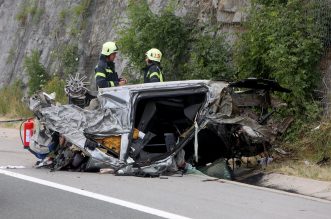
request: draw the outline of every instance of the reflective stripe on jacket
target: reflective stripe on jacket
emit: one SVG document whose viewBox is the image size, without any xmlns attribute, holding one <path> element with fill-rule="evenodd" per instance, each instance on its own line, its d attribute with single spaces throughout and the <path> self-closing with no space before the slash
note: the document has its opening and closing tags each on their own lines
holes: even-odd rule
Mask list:
<svg viewBox="0 0 331 219">
<path fill-rule="evenodd" d="M 106 56 L 101 55 L 100 58 L 98 65 L 95 68 L 95 74 L 96 84 L 98 88 L 102 88 L 118 86 L 119 82 L 119 79 L 117 74 L 115 71 L 115 64 L 112 62 L 106 62 L 105 57 Z"/>
<path fill-rule="evenodd" d="M 162 69 L 159 65 L 158 63 L 154 62 L 152 64 L 143 69 L 144 71 L 144 83 L 162 82 L 164 81 L 164 78 L 162 73 Z"/>
</svg>

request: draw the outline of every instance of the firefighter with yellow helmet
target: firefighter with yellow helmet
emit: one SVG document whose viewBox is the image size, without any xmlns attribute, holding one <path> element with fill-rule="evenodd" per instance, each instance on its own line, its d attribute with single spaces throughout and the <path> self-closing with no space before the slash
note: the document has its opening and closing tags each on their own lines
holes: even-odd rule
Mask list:
<svg viewBox="0 0 331 219">
<path fill-rule="evenodd" d="M 145 61 L 147 66 L 143 69 L 144 73 L 144 83 L 163 82 L 164 80 L 164 78 L 162 72 L 162 68 L 160 64 L 161 58 L 162 58 L 162 54 L 161 51 L 155 48 L 152 48 L 145 53 L 146 57 Z"/>
<path fill-rule="evenodd" d="M 96 67 L 95 68 L 95 74 L 96 84 L 98 88 L 114 87 L 117 86 L 124 85 L 126 84 L 126 80 L 122 78 L 119 78 L 117 73 L 115 70 L 115 65 L 114 60 L 115 60 L 118 49 L 117 45 L 113 42 L 107 42 L 103 44 L 101 53 L 99 61 Z"/>
</svg>

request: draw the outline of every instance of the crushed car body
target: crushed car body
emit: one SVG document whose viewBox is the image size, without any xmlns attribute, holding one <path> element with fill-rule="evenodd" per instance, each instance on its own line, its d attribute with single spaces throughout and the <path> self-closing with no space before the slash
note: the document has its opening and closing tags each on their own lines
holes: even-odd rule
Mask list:
<svg viewBox="0 0 331 219">
<path fill-rule="evenodd" d="M 36 131 L 31 140 L 30 148 L 33 153 L 43 154 L 47 157 L 53 157 L 50 166 L 53 170 L 70 169 L 80 171 L 98 171 L 104 168 L 110 168 L 112 173 L 120 175 L 155 176 L 187 169 L 188 166 L 203 167 L 220 159 L 227 159 L 245 156 L 253 156 L 269 150 L 275 140 L 284 130 L 284 124 L 273 124 L 270 120 L 273 113 L 279 105 L 271 96 L 271 92 L 290 92 L 274 81 L 259 79 L 247 79 L 242 81 L 231 83 L 220 81 L 197 80 L 142 84 L 100 89 L 97 94 L 88 90 L 71 99 L 72 103 L 78 102 L 81 104 L 56 105 L 52 99 L 46 94 L 41 92 L 29 98 L 29 107 L 36 116 L 38 125 Z"/>
</svg>

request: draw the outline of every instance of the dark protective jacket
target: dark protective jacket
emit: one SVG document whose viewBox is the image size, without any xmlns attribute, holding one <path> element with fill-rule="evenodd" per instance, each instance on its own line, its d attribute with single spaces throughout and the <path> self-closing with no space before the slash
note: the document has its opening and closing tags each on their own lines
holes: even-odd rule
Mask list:
<svg viewBox="0 0 331 219">
<path fill-rule="evenodd" d="M 106 58 L 103 54 L 102 56 L 101 54 L 99 62 L 95 68 L 95 74 L 96 84 L 98 88 L 101 88 L 114 87 L 119 85 L 119 79 L 117 73 L 116 71 L 115 73 L 115 63 L 113 62 L 108 62 L 107 63 Z"/>
<path fill-rule="evenodd" d="M 162 73 L 162 67 L 161 67 L 159 62 L 152 62 L 151 64 L 147 66 L 143 69 L 144 73 L 144 83 L 162 82 L 164 81 L 164 77 Z"/>
</svg>

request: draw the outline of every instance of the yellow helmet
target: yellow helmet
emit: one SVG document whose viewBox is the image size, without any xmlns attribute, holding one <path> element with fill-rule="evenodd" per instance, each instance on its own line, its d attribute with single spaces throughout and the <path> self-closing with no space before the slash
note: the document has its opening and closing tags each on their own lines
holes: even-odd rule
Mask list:
<svg viewBox="0 0 331 219">
<path fill-rule="evenodd" d="M 104 43 L 102 47 L 102 52 L 100 53 L 107 56 L 118 51 L 118 47 L 116 46 L 115 42 L 107 42 L 105 43 Z"/>
<path fill-rule="evenodd" d="M 153 61 L 161 62 L 159 61 L 161 61 L 162 55 L 161 51 L 155 48 L 153 48 L 149 50 L 144 54 L 148 57 L 147 58 Z"/>
</svg>

